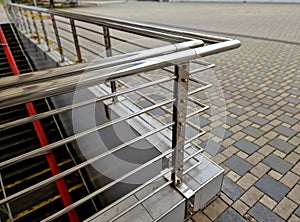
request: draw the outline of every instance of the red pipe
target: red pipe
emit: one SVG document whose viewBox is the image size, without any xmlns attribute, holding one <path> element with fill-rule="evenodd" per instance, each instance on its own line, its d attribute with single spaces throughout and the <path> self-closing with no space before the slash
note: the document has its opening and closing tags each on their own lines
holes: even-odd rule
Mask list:
<svg viewBox="0 0 300 222">
<path fill-rule="evenodd" d="M 14 75 L 19 75 L 20 73 L 16 63 L 7 42 L 1 27 L 0 28 L 0 43 L 3 44 L 3 48 L 13 74 Z M 60 179 L 56 181 L 56 185 L 62 199 L 64 206 L 66 207 L 72 204 L 73 203 L 67 187 L 65 182 L 63 178 Z M 49 144 L 49 142 L 46 135 L 42 125 L 40 121 L 36 120 L 37 121 L 33 121 L 33 125 L 41 146 L 45 146 Z M 45 155 L 53 176 L 61 172 L 56 161 L 56 159 L 52 151 L 50 149 Z M 68 216 L 71 222 L 78 222 L 80 221 L 78 217 L 78 215 L 75 209 L 71 209 L 73 210 L 68 211 Z M 25 105 L 28 112 L 29 116 L 35 115 L 37 114 L 34 106 L 32 102 L 27 102 Z"/>
</svg>

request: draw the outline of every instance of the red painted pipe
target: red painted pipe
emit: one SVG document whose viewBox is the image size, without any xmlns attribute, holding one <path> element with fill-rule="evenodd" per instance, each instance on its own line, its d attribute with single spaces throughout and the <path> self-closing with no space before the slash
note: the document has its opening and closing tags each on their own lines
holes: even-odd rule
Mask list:
<svg viewBox="0 0 300 222">
<path fill-rule="evenodd" d="M 3 44 L 3 48 L 7 59 L 13 74 L 14 75 L 19 75 L 20 73 L 16 63 L 7 42 L 1 27 L 0 28 L 0 43 Z M 72 204 L 73 203 L 67 187 L 65 182 L 63 178 L 60 179 L 56 181 L 56 186 L 62 199 L 64 206 L 66 207 Z M 49 142 L 46 135 L 42 125 L 40 121 L 38 119 L 37 121 L 33 121 L 33 125 L 41 146 L 45 146 L 49 144 Z M 60 171 L 54 155 L 52 151 L 50 149 L 45 155 L 53 176 L 61 172 Z M 68 216 L 70 221 L 73 222 L 78 222 L 80 221 L 78 217 L 78 215 L 75 209 L 71 209 L 73 210 L 68 211 Z M 35 115 L 37 114 L 34 106 L 32 102 L 27 102 L 25 105 L 28 112 L 29 116 Z"/>
</svg>

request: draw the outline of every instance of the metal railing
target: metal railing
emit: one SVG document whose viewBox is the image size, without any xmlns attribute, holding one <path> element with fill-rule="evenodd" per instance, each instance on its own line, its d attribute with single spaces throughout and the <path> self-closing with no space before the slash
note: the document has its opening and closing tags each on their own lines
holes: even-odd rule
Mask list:
<svg viewBox="0 0 300 222">
<path fill-rule="evenodd" d="M 57 180 L 99 161 L 131 145 L 143 140 L 153 143 L 153 137 L 161 139 L 166 147 L 153 145 L 161 153 L 155 157 L 148 159 L 137 167 L 97 189 L 70 205 L 47 217 L 42 221 L 52 221 L 89 200 L 98 196 L 115 185 L 143 170 L 153 164 L 166 158 L 170 164 L 165 167 L 156 175 L 150 178 L 122 197 L 99 211 L 96 215 L 100 214 L 113 207 L 119 202 L 142 189 L 154 181 L 171 173 L 171 178 L 139 202 L 141 202 L 165 187 L 171 184 L 175 187 L 182 182 L 183 176 L 198 166 L 199 162 L 188 167 L 186 163 L 202 151 L 194 141 L 205 132 L 190 122 L 191 118 L 209 108 L 193 96 L 209 87 L 211 85 L 197 78 L 197 74 L 213 67 L 213 65 L 199 60 L 200 58 L 240 47 L 240 42 L 235 40 L 145 24 L 103 17 L 99 17 L 11 4 L 9 11 L 14 20 L 19 32 L 32 38 L 37 44 L 46 45 L 46 50 L 57 52 L 62 62 L 75 55 L 77 64 L 43 71 L 34 72 L 17 76 L 2 78 L 0 84 L 0 109 L 10 107 L 15 105 L 85 89 L 98 92 L 97 96 L 93 98 L 66 105 L 28 117 L 1 124 L 0 131 L 4 133 L 8 130 L 37 120 L 41 120 L 50 116 L 59 115 L 94 104 L 103 102 L 106 108 L 117 113 L 118 118 L 111 118 L 108 114 L 109 121 L 67 136 L 63 139 L 6 160 L 0 163 L 0 170 L 19 164 L 24 161 L 58 148 L 62 145 L 71 143 L 94 133 L 105 130 L 120 123 L 125 123 L 136 129 L 137 124 L 147 125 L 146 129 L 141 130 L 137 136 L 92 157 L 56 175 L 40 181 L 15 193 L 7 195 L 0 200 L 0 206 L 10 203 Z M 132 36 L 138 36 L 159 42 L 160 47 L 152 48 L 139 42 L 132 41 Z M 126 52 L 114 46 L 112 41 L 125 42 L 137 50 L 134 52 Z M 105 52 L 104 58 L 98 58 L 91 63 L 86 53 L 97 55 L 102 52 L 94 49 L 96 45 L 102 47 Z M 163 101 L 157 101 L 144 91 L 159 94 Z M 193 146 L 200 150 L 192 154 L 186 154 L 186 148 Z M 118 214 L 112 221 L 123 215 L 135 206 L 134 204 Z M 190 126 L 196 133 L 192 135 L 187 135 L 186 130 Z M 165 116 L 164 121 L 153 111 L 158 110 Z M 137 103 L 137 97 L 143 101 L 147 101 L 146 105 Z M 103 36 L 102 40 L 92 37 L 96 35 Z M 92 220 L 95 216 L 91 216 L 86 221 Z M 120 110 L 127 110 L 123 114 Z M 194 110 L 188 111 L 191 106 Z"/>
</svg>

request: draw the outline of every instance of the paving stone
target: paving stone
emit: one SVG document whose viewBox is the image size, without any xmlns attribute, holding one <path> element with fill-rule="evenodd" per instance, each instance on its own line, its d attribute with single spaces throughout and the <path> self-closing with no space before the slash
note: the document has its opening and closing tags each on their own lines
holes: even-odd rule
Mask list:
<svg viewBox="0 0 300 222">
<path fill-rule="evenodd" d="M 269 175 L 265 175 L 259 179 L 255 184 L 256 187 L 276 201 L 278 201 L 278 202 L 289 192 L 289 188 L 285 185 L 280 182 L 277 181 L 270 176 Z"/>
<path fill-rule="evenodd" d="M 300 177 L 297 175 L 291 172 L 287 172 L 287 174 L 286 174 L 281 178 L 280 182 L 281 182 L 291 188 L 298 182 Z"/>
<path fill-rule="evenodd" d="M 287 220 L 289 217 L 297 207 L 297 204 L 285 197 L 275 208 L 276 209 L 272 210 L 284 219 Z"/>
<path fill-rule="evenodd" d="M 246 173 L 254 166 L 243 159 L 239 157 L 234 155 L 225 161 L 224 164 L 226 166 L 238 174 L 238 175 L 242 176 L 246 174 Z"/>
<path fill-rule="evenodd" d="M 249 173 L 246 174 L 241 178 L 238 180 L 237 184 L 241 186 L 242 188 L 246 190 L 252 186 L 258 179 L 258 178 Z"/>
<path fill-rule="evenodd" d="M 283 122 L 284 122 L 290 125 L 293 125 L 298 122 L 298 120 L 294 118 L 287 116 L 289 115 L 284 114 L 279 117 L 277 118 L 280 120 Z"/>
<path fill-rule="evenodd" d="M 269 221 L 276 222 L 284 222 L 284 220 L 282 219 L 270 210 L 264 206 L 260 203 L 258 202 L 250 209 L 248 213 L 253 217 L 259 222 L 265 222 Z"/>
<path fill-rule="evenodd" d="M 280 125 L 275 128 L 274 129 L 275 131 L 289 138 L 293 137 L 296 133 L 296 132 L 284 126 Z"/>
<path fill-rule="evenodd" d="M 300 205 L 300 185 L 297 184 L 290 192 L 288 195 L 289 198 L 299 205 Z"/>
<path fill-rule="evenodd" d="M 201 211 L 198 212 L 192 217 L 193 221 L 200 222 L 200 221 L 203 222 L 210 222 L 211 220 Z"/>
<path fill-rule="evenodd" d="M 212 140 L 207 140 L 209 141 L 206 141 L 200 144 L 200 145 L 205 151 L 211 155 L 215 156 L 218 153 L 223 151 L 224 149 L 225 148 L 221 145 Z"/>
<path fill-rule="evenodd" d="M 211 132 L 213 134 L 218 137 L 222 139 L 226 139 L 232 135 L 232 132 L 231 132 L 227 130 L 222 127 L 215 127 L 217 128 L 213 128 Z"/>
<path fill-rule="evenodd" d="M 300 99 L 299 99 L 292 97 L 287 97 L 283 99 L 291 103 L 295 104 L 299 104 L 300 103 Z"/>
<path fill-rule="evenodd" d="M 248 98 L 253 98 L 257 96 L 255 93 L 252 93 L 248 91 L 247 92 L 243 92 L 241 95 Z"/>
<path fill-rule="evenodd" d="M 263 160 L 263 164 L 264 163 L 269 166 L 273 169 L 277 171 L 282 174 L 286 174 L 292 167 L 292 164 L 277 156 L 278 155 L 271 154 Z"/>
<path fill-rule="evenodd" d="M 292 171 L 298 175 L 300 176 L 300 162 L 299 162 L 293 167 Z"/>
<path fill-rule="evenodd" d="M 247 127 L 242 130 L 242 131 L 251 136 L 255 138 L 257 138 L 263 135 L 264 133 L 264 132 L 256 128 L 251 126 L 247 126 Z"/>
<path fill-rule="evenodd" d="M 265 92 L 264 93 L 264 94 L 269 96 L 276 97 L 280 94 L 277 94 L 279 93 L 269 90 Z"/>
<path fill-rule="evenodd" d="M 272 170 L 267 174 L 276 180 L 280 180 L 282 178 L 282 174 L 281 174 L 274 170 Z"/>
<path fill-rule="evenodd" d="M 289 222 L 300 222 L 300 218 L 295 215 L 291 215 L 291 216 L 288 221 Z"/>
<path fill-rule="evenodd" d="M 267 195 L 264 195 L 260 200 L 261 203 L 265 206 L 271 210 L 277 205 L 277 202 L 275 201 Z"/>
<path fill-rule="evenodd" d="M 234 126 L 240 123 L 241 122 L 237 119 L 233 118 L 229 116 L 226 116 L 226 119 L 225 117 L 223 122 L 230 126 Z"/>
<path fill-rule="evenodd" d="M 137 105 L 142 106 L 140 107 L 145 108 L 154 105 L 152 103 L 147 100 L 143 100 L 138 102 L 137 101 Z"/>
<path fill-rule="evenodd" d="M 286 154 L 281 151 L 277 150 L 276 151 L 275 149 L 274 154 L 283 159 L 286 157 Z"/>
<path fill-rule="evenodd" d="M 245 192 L 244 189 L 243 189 L 230 179 L 226 176 L 225 176 L 223 181 L 222 190 L 226 195 L 234 201 L 235 201 Z"/>
<path fill-rule="evenodd" d="M 217 217 L 223 213 L 228 206 L 219 198 L 218 198 L 214 201 L 203 210 L 203 211 L 210 219 L 214 221 Z"/>
<path fill-rule="evenodd" d="M 254 165 L 255 165 L 261 161 L 263 158 L 264 160 L 264 156 L 258 152 L 256 152 L 254 153 L 246 159 L 248 162 Z"/>
<path fill-rule="evenodd" d="M 211 123 L 212 122 L 208 120 L 208 119 L 201 116 L 196 116 L 198 117 L 194 117 L 189 120 L 191 122 L 195 124 L 201 126 L 199 127 L 203 127 Z"/>
<path fill-rule="evenodd" d="M 240 199 L 246 204 L 250 207 L 251 207 L 264 195 L 263 192 L 262 192 L 258 189 L 257 188 L 252 186 L 247 192 L 246 190 L 246 193 L 242 195 Z"/>
<path fill-rule="evenodd" d="M 240 176 L 233 171 L 232 170 L 230 171 L 226 174 L 227 177 L 231 179 L 231 180 L 235 182 L 240 179 L 241 176 Z"/>
<path fill-rule="evenodd" d="M 246 107 L 250 105 L 251 103 L 243 99 L 239 99 L 241 100 L 236 100 L 235 103 L 242 106 Z"/>
<path fill-rule="evenodd" d="M 259 101 L 265 104 L 270 106 L 275 104 L 276 102 L 273 100 L 268 98 L 264 98 L 261 100 Z"/>
<path fill-rule="evenodd" d="M 254 175 L 259 178 L 265 174 L 269 171 L 270 167 L 261 162 L 259 163 L 254 167 L 252 168 L 250 172 Z"/>
<path fill-rule="evenodd" d="M 239 116 L 245 113 L 246 111 L 243 109 L 242 109 L 235 107 L 233 107 L 229 109 L 229 111 Z"/>
<path fill-rule="evenodd" d="M 228 158 L 232 156 L 238 152 L 239 150 L 233 146 L 231 146 L 227 148 L 223 151 L 222 150 L 222 154 L 226 156 Z"/>
<path fill-rule="evenodd" d="M 286 142 L 278 138 L 277 138 L 273 139 L 273 140 L 269 142 L 269 146 L 270 145 L 276 149 L 278 149 L 284 152 L 284 153 L 288 153 L 292 151 L 294 147 L 294 146 L 289 143 Z"/>
<path fill-rule="evenodd" d="M 238 200 L 232 204 L 232 206 L 239 214 L 244 215 L 249 209 L 249 208 L 245 203 L 240 200 Z"/>
<path fill-rule="evenodd" d="M 229 206 L 232 205 L 233 201 L 226 195 L 222 192 L 221 191 L 220 197 L 223 201 L 229 205 Z"/>
<path fill-rule="evenodd" d="M 299 207 L 295 210 L 294 214 L 298 216 L 299 218 L 300 216 L 300 206 L 297 206 Z"/>
<path fill-rule="evenodd" d="M 263 107 L 259 107 L 255 109 L 256 111 L 265 115 L 268 115 L 272 113 L 273 112 L 269 109 Z"/>
<path fill-rule="evenodd" d="M 260 147 L 255 144 L 245 139 L 242 139 L 240 140 L 233 145 L 236 146 L 236 147 L 250 155 L 259 149 L 259 148 Z"/>
<path fill-rule="evenodd" d="M 299 112 L 299 110 L 291 106 L 287 105 L 286 105 L 282 107 L 281 108 L 281 109 L 287 112 L 293 114 L 297 114 L 295 113 Z"/>
<path fill-rule="evenodd" d="M 285 159 L 287 161 L 293 164 L 296 164 L 300 159 L 300 155 L 295 152 L 291 152 Z"/>
<path fill-rule="evenodd" d="M 246 219 L 244 218 L 232 208 L 230 207 L 226 209 L 215 221 L 216 222 L 246 222 Z"/>
</svg>

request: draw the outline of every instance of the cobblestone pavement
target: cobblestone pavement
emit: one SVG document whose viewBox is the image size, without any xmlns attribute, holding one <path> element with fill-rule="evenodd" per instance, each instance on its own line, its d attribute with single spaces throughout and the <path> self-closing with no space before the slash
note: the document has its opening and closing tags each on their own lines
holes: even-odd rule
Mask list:
<svg viewBox="0 0 300 222">
<path fill-rule="evenodd" d="M 161 23 L 209 32 L 223 36 L 229 36 L 241 40 L 242 45 L 240 49 L 210 57 L 208 60 L 216 64 L 215 73 L 222 87 L 227 106 L 227 124 L 222 126 L 225 131 L 225 137 L 221 144 L 223 150 L 212 158 L 226 170 L 221 195 L 202 211 L 193 216 L 192 221 L 202 222 L 213 221 L 227 222 L 240 221 L 286 221 L 293 222 L 300 221 L 300 145 L 300 41 L 300 4 L 238 4 L 180 3 L 176 4 L 164 3 L 130 3 L 124 4 L 105 5 L 97 8 L 88 9 L 89 12 L 112 16 L 156 23 Z M 86 8 L 72 9 L 86 12 Z M 202 125 L 210 125 L 208 121 Z"/>
</svg>

